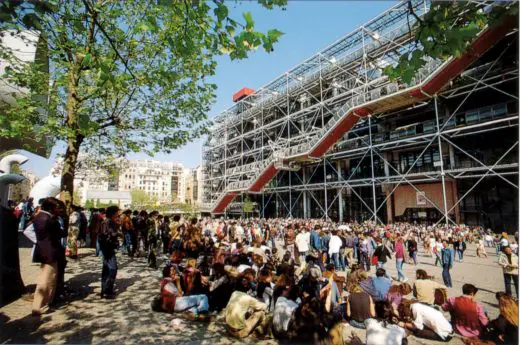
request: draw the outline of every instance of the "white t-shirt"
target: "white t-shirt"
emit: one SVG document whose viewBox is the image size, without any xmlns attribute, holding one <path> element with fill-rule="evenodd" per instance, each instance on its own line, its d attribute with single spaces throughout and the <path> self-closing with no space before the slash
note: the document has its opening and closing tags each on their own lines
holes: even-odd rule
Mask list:
<svg viewBox="0 0 520 345">
<path fill-rule="evenodd" d="M 306 233 L 301 232 L 296 236 L 295 241 L 299 252 L 305 252 L 309 251 L 310 237 L 310 232 L 304 232 Z"/>
<path fill-rule="evenodd" d="M 507 247 L 509 244 L 508 240 L 504 238 L 503 237 L 500 241 L 501 246 L 503 247 Z"/>
<path fill-rule="evenodd" d="M 396 325 L 390 325 L 386 328 L 381 325 L 377 320 L 373 319 L 368 319 L 365 321 L 366 329 L 366 345 L 402 345 L 402 339 L 405 337 L 406 333 L 404 329 Z"/>
<path fill-rule="evenodd" d="M 329 242 L 329 254 L 338 253 L 339 253 L 342 243 L 342 242 L 339 236 L 335 235 L 332 235 Z"/>
<path fill-rule="evenodd" d="M 298 303 L 295 302 L 284 297 L 279 297 L 276 302 L 273 314 L 273 320 L 272 322 L 274 330 L 279 333 L 287 332 L 289 325 L 291 319 L 294 312 L 298 306 Z"/>
<path fill-rule="evenodd" d="M 426 326 L 428 328 L 432 330 L 443 339 L 444 339 L 453 331 L 452 326 L 448 320 L 444 316 L 441 312 L 433 308 L 423 304 L 419 303 L 413 303 L 411 307 L 414 319 L 413 323 L 415 327 L 421 330 Z"/>
</svg>

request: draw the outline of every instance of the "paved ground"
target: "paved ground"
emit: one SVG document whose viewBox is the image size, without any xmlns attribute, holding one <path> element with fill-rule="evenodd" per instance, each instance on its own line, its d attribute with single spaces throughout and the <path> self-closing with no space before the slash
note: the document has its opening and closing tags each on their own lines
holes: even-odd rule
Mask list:
<svg viewBox="0 0 520 345">
<path fill-rule="evenodd" d="M 176 325 L 175 315 L 151 312 L 150 305 L 151 298 L 158 292 L 159 270 L 152 270 L 146 267 L 145 259 L 130 260 L 118 254 L 119 272 L 117 278 L 117 298 L 113 300 L 103 300 L 99 299 L 101 262 L 91 249 L 80 249 L 80 258 L 76 261 L 70 260 L 66 271 L 66 279 L 70 287 L 78 293 L 53 312 L 40 319 L 30 316 L 31 302 L 29 298 L 22 298 L 0 309 L 0 343 L 147 343 L 208 344 L 237 344 L 241 343 L 278 344 L 277 340 L 259 341 L 249 338 L 241 341 L 228 337 L 224 331 L 221 316 L 212 324 L 203 324 L 181 320 L 180 325 Z M 503 289 L 503 280 L 500 269 L 497 265 L 494 250 L 488 249 L 490 256 L 486 259 L 476 258 L 474 246 L 470 245 L 464 262 L 455 264 L 452 274 L 454 287 L 449 291 L 449 297 L 461 294 L 461 286 L 466 282 L 473 282 L 480 290 L 477 296 L 490 316 L 494 318 L 498 312 L 494 293 Z M 30 262 L 30 248 L 21 248 L 20 253 L 23 279 L 28 288 L 34 290 L 38 266 Z M 434 260 L 421 252 L 419 256 L 420 266 L 442 283 L 441 268 L 433 266 Z M 413 278 L 416 267 L 405 264 L 405 273 L 409 278 Z M 410 337 L 410 344 L 435 344 L 437 343 Z M 391 275 L 396 275 L 395 266 L 393 262 L 386 265 Z M 449 344 L 463 344 L 459 339 L 454 338 Z M 364 332 L 355 332 L 364 342 Z"/>
</svg>

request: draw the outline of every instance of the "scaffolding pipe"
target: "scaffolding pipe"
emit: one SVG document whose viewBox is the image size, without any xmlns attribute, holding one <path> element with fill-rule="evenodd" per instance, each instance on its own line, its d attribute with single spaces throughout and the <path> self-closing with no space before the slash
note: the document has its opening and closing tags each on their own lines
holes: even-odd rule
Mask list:
<svg viewBox="0 0 520 345">
<path fill-rule="evenodd" d="M 371 164 L 371 177 L 372 187 L 373 209 L 373 217 L 376 222 L 377 222 L 377 215 L 376 217 L 377 212 L 376 197 L 375 180 L 374 163 L 373 155 L 372 136 L 372 135 L 371 115 L 368 115 L 369 129 L 369 145 Z"/>
<path fill-rule="evenodd" d="M 438 98 L 435 94 L 434 99 L 435 112 L 437 131 L 437 136 L 439 149 L 440 163 L 441 173 L 441 177 L 443 196 L 443 200 L 444 214 L 446 228 L 449 224 L 448 211 L 446 191 L 444 165 L 442 149 L 441 134 L 440 135 L 441 130 L 440 126 L 438 108 Z"/>
</svg>

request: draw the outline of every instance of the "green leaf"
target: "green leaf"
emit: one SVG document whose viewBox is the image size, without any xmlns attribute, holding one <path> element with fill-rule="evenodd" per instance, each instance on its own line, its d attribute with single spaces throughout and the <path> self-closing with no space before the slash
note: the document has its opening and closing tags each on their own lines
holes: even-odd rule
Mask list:
<svg viewBox="0 0 520 345">
<path fill-rule="evenodd" d="M 277 42 L 280 37 L 284 35 L 284 33 L 276 29 L 272 29 L 267 32 L 267 35 L 271 41 L 272 43 Z"/>
<path fill-rule="evenodd" d="M 89 66 L 88 65 L 91 59 L 91 54 L 89 53 L 85 55 L 82 60 L 81 65 L 83 67 Z"/>
<path fill-rule="evenodd" d="M 244 11 L 243 16 L 246 22 L 246 30 L 249 31 L 253 29 L 254 27 L 254 23 L 253 18 L 251 12 L 245 12 Z"/>
</svg>

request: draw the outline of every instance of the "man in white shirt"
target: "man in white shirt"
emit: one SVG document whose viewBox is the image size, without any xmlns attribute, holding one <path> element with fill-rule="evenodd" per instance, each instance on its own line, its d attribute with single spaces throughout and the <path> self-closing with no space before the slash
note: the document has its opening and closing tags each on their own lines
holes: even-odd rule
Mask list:
<svg viewBox="0 0 520 345">
<path fill-rule="evenodd" d="M 299 253 L 300 259 L 300 263 L 304 263 L 306 257 L 309 253 L 310 247 L 310 232 L 308 232 L 306 228 L 302 228 L 301 230 L 296 237 L 295 240 L 296 245 Z"/>
<path fill-rule="evenodd" d="M 330 256 L 332 262 L 334 263 L 336 271 L 338 271 L 345 268 L 341 266 L 341 260 L 339 259 L 340 251 L 342 245 L 342 241 L 341 239 L 337 234 L 337 230 L 333 230 L 332 235 L 329 242 L 329 258 Z"/>
<path fill-rule="evenodd" d="M 410 307 L 413 319 L 412 322 L 399 322 L 398 326 L 408 329 L 414 332 L 414 335 L 421 338 L 425 338 L 433 340 L 440 340 L 445 341 L 449 339 L 453 330 L 452 326 L 442 313 L 434 308 L 421 303 L 413 303 Z"/>
</svg>

